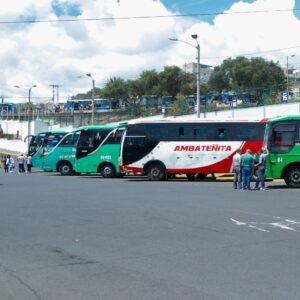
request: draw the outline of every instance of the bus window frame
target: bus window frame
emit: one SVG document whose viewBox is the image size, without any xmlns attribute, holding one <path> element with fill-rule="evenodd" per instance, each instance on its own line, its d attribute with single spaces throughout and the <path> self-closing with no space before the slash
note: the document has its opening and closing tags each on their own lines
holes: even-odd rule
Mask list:
<svg viewBox="0 0 300 300">
<path fill-rule="evenodd" d="M 74 132 L 72 132 L 65 135 L 58 144 L 57 147 L 61 148 L 68 147 L 77 147 L 78 142 L 80 137 L 80 132 L 78 131 Z M 75 144 L 74 143 L 70 144 L 63 144 L 64 140 L 68 138 L 69 136 L 73 136 L 73 142 L 74 140 L 74 136 L 77 134 L 78 135 L 77 140 Z"/>
<path fill-rule="evenodd" d="M 279 123 L 275 123 L 270 126 L 269 138 L 268 139 L 269 143 L 268 143 L 270 151 L 273 154 L 284 154 L 289 152 L 292 150 L 296 143 L 296 135 L 297 131 L 299 134 L 299 126 L 297 123 L 293 122 L 277 122 Z M 284 134 L 285 133 L 291 133 L 292 137 L 290 138 L 291 144 L 282 144 L 282 134 Z M 281 133 L 281 139 L 280 144 L 275 144 L 274 137 L 275 132 L 276 133 Z M 281 126 L 288 126 L 286 125 L 294 126 L 294 130 L 277 130 L 275 129 Z"/>
</svg>

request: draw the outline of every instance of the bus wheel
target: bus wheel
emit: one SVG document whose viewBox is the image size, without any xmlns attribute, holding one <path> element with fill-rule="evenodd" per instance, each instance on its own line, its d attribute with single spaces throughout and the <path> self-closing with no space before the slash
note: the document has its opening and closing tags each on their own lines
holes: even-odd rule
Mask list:
<svg viewBox="0 0 300 300">
<path fill-rule="evenodd" d="M 188 173 L 190 174 L 186 174 L 188 181 L 195 181 L 195 174 L 194 174 Z"/>
<path fill-rule="evenodd" d="M 165 171 L 161 164 L 151 164 L 147 169 L 146 173 L 149 180 L 154 181 L 161 181 L 165 179 L 166 177 Z"/>
<path fill-rule="evenodd" d="M 113 166 L 114 165 L 109 164 L 105 164 L 101 166 L 100 172 L 104 179 L 105 178 L 111 178 L 115 177 L 115 170 Z"/>
<path fill-rule="evenodd" d="M 63 162 L 65 163 L 61 163 L 59 169 L 59 170 L 61 174 L 61 175 L 66 176 L 67 176 L 71 175 L 73 171 L 72 168 L 71 164 L 67 162 Z"/>
<path fill-rule="evenodd" d="M 292 188 L 300 188 L 300 166 L 291 166 L 286 170 L 284 175 L 284 179 L 287 185 Z"/>
<path fill-rule="evenodd" d="M 197 173 L 197 179 L 200 180 L 204 180 L 206 178 L 207 174 L 205 173 Z"/>
</svg>

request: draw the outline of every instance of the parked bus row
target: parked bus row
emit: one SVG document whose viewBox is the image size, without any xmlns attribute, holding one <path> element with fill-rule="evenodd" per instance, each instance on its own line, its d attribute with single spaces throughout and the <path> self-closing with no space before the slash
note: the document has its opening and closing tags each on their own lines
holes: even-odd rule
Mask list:
<svg viewBox="0 0 300 300">
<path fill-rule="evenodd" d="M 33 166 L 40 168 L 45 171 L 57 171 L 64 175 L 84 173 L 97 173 L 106 178 L 121 177 L 127 173 L 146 175 L 151 181 L 166 180 L 177 174 L 185 174 L 189 180 L 202 179 L 211 173 L 232 173 L 232 157 L 239 148 L 243 153 L 250 148 L 254 154 L 263 147 L 268 147 L 270 153 L 267 164 L 266 174 L 267 178 L 284 179 L 289 187 L 300 187 L 300 115 L 269 120 L 265 119 L 257 121 L 217 121 L 197 120 L 193 121 L 172 119 L 152 121 L 138 121 L 128 124 L 88 126 L 76 129 L 69 133 L 61 132 L 51 132 L 41 133 L 30 140 L 29 152 L 33 158 Z"/>
</svg>

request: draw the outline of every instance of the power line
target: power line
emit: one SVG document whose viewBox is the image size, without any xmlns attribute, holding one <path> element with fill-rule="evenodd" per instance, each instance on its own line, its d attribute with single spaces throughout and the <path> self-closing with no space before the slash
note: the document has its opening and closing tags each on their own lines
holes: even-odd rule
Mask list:
<svg viewBox="0 0 300 300">
<path fill-rule="evenodd" d="M 214 57 L 201 57 L 204 59 L 211 59 L 226 58 L 230 57 L 245 56 L 250 56 L 259 54 L 272 52 L 276 52 L 280 51 L 293 49 L 300 48 L 300 45 L 296 45 L 296 46 L 287 47 L 283 48 L 271 49 L 257 52 L 241 54 L 233 55 L 222 56 Z"/>
<path fill-rule="evenodd" d="M 268 13 L 289 12 L 293 12 L 300 11 L 300 8 L 295 8 L 291 9 L 285 9 L 267 10 L 245 11 L 223 12 L 201 13 L 177 14 L 164 15 L 142 16 L 136 16 L 126 17 L 128 16 L 120 17 L 110 17 L 88 18 L 65 19 L 61 19 L 31 20 L 9 21 L 0 21 L 0 25 L 3 24 L 19 24 L 42 23 L 51 23 L 74 22 L 79 22 L 100 21 L 123 20 L 149 19 L 170 18 L 190 17 L 209 16 L 223 15 L 246 14 Z"/>
</svg>

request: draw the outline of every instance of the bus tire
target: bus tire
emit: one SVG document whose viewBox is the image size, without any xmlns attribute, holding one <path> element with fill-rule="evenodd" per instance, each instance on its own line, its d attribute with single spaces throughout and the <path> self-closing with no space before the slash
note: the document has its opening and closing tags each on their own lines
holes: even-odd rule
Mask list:
<svg viewBox="0 0 300 300">
<path fill-rule="evenodd" d="M 162 165 L 158 163 L 154 163 L 149 165 L 146 171 L 147 176 L 150 181 L 160 181 L 165 180 L 166 176 L 165 170 L 164 169 Z"/>
<path fill-rule="evenodd" d="M 188 181 L 195 181 L 195 174 L 191 173 L 187 174 L 186 174 Z"/>
<path fill-rule="evenodd" d="M 284 173 L 284 177 L 283 175 L 285 181 L 288 186 L 288 187 L 295 188 L 300 188 L 300 167 L 299 165 L 295 165 L 287 168 Z"/>
<path fill-rule="evenodd" d="M 60 172 L 62 176 L 67 176 L 72 175 L 73 171 L 72 166 L 69 162 L 62 162 L 59 166 L 59 172 Z"/>
<path fill-rule="evenodd" d="M 111 164 L 106 163 L 104 164 L 100 167 L 100 172 L 102 177 L 105 178 L 114 178 L 116 176 L 116 172 L 114 166 Z"/>
<path fill-rule="evenodd" d="M 197 179 L 201 181 L 205 179 L 207 175 L 207 173 L 197 173 Z"/>
</svg>

